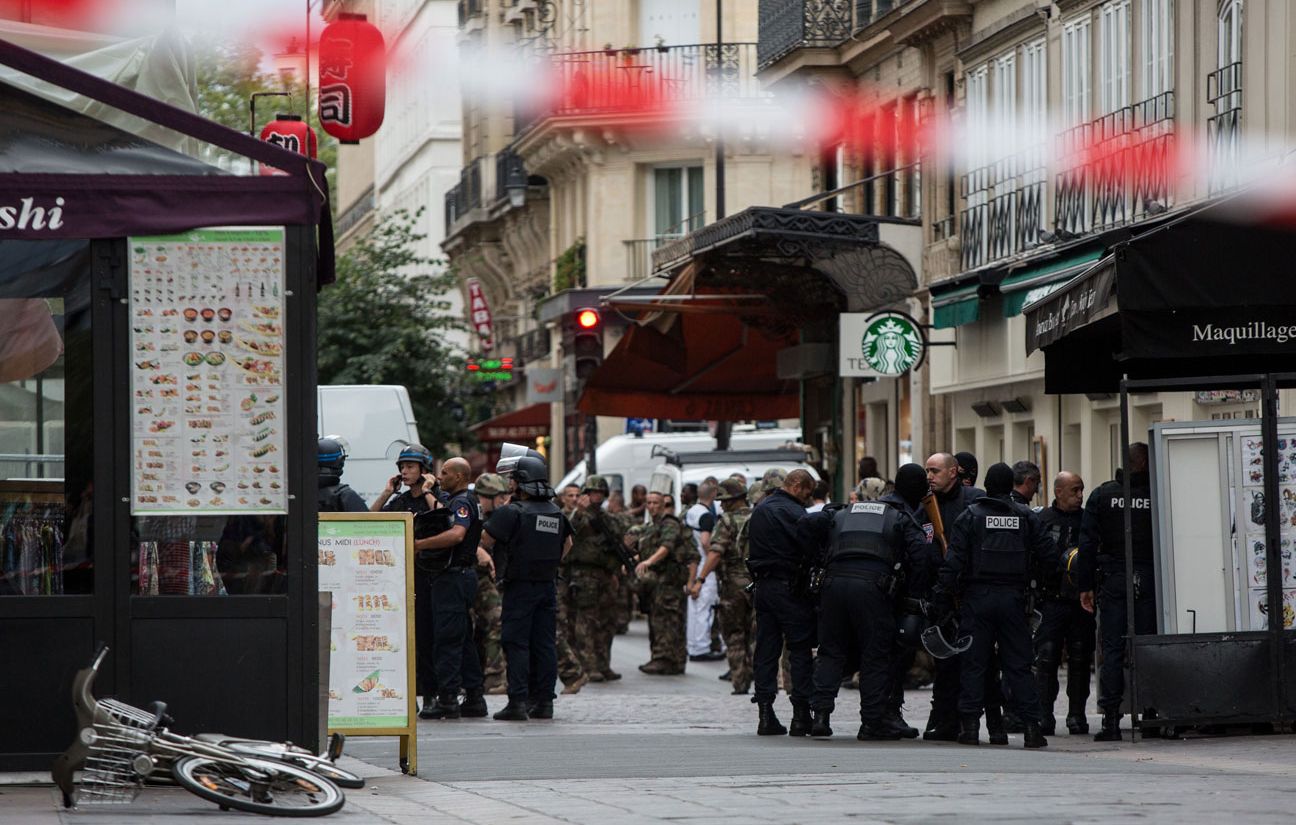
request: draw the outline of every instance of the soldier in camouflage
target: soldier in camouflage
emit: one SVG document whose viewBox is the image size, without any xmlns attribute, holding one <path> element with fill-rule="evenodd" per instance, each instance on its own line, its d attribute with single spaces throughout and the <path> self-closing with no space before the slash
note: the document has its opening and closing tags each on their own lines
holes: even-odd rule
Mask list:
<svg viewBox="0 0 1296 825">
<path fill-rule="evenodd" d="M 494 568 L 489 554 L 479 548 L 477 569 L 478 587 L 472 611 L 473 623 L 473 636 L 483 668 L 485 693 L 493 695 L 506 694 L 506 661 L 501 644 L 501 631 L 502 599 L 494 581 Z M 483 520 L 498 507 L 508 503 L 508 483 L 501 475 L 486 472 L 476 479 L 473 491 L 480 504 Z"/>
<path fill-rule="evenodd" d="M 574 533 L 573 546 L 566 559 L 569 576 L 567 595 L 572 634 L 570 641 L 590 682 L 612 681 L 622 678 L 610 666 L 610 651 L 617 624 L 617 574 L 623 565 L 614 543 L 622 541 L 623 530 L 620 521 L 603 512 L 603 503 L 610 490 L 607 481 L 602 476 L 594 475 L 585 480 L 577 506 L 570 518 Z"/>
<path fill-rule="evenodd" d="M 706 561 L 697 578 L 703 578 L 715 569 L 718 574 L 720 597 L 718 616 L 725 643 L 733 695 L 747 694 L 753 678 L 752 661 L 754 649 L 754 612 L 750 595 L 746 590 L 751 581 L 746 565 L 747 548 L 746 525 L 752 511 L 747 504 L 747 488 L 738 478 L 722 480 L 717 498 L 723 510 L 712 535 Z"/>
<path fill-rule="evenodd" d="M 755 507 L 768 492 L 781 488 L 786 478 L 787 471 L 781 468 L 771 468 L 764 473 L 761 479 L 753 484 L 748 490 L 748 501 L 751 507 Z"/>
<path fill-rule="evenodd" d="M 651 579 L 652 591 L 649 610 L 649 625 L 651 660 L 638 667 L 642 672 L 653 675 L 679 675 L 684 673 L 687 657 L 685 607 L 685 585 L 693 578 L 698 561 L 696 545 L 678 519 L 669 510 L 671 498 L 655 491 L 648 494 L 647 507 L 653 521 L 641 534 L 639 544 L 640 561 L 635 572 L 642 579 Z"/>
</svg>

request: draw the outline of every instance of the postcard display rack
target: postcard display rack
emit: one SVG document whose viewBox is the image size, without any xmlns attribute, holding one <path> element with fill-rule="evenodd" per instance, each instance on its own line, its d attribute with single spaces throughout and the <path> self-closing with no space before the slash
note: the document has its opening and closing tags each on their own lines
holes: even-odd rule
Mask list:
<svg viewBox="0 0 1296 825">
<path fill-rule="evenodd" d="M 1153 425 L 1151 445 L 1153 468 L 1152 504 L 1156 546 L 1159 632 L 1165 634 L 1223 633 L 1268 630 L 1270 618 L 1267 607 L 1268 570 L 1265 531 L 1264 457 L 1259 420 L 1247 420 L 1223 425 L 1218 422 L 1164 422 Z M 1283 628 L 1292 629 L 1296 616 L 1296 566 L 1293 562 L 1293 549 L 1296 544 L 1296 419 L 1278 420 L 1278 471 Z"/>
</svg>

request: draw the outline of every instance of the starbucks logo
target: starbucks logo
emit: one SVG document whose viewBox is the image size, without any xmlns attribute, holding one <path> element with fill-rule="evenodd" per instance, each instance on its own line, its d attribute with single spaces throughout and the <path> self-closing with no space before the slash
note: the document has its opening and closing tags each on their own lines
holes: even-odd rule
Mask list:
<svg viewBox="0 0 1296 825">
<path fill-rule="evenodd" d="M 899 376 L 917 366 L 922 360 L 925 349 L 925 340 L 917 323 L 907 315 L 897 312 L 883 312 L 868 319 L 861 341 L 863 359 L 871 369 L 884 376 Z"/>
</svg>

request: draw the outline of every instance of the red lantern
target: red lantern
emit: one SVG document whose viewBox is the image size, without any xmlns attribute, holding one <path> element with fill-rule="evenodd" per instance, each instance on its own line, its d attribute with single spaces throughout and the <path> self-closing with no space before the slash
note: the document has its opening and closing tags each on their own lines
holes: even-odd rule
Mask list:
<svg viewBox="0 0 1296 825">
<path fill-rule="evenodd" d="M 318 52 L 319 56 L 318 97 L 319 119 L 323 129 L 343 143 L 355 143 L 377 131 L 383 121 L 385 109 L 385 45 L 380 31 L 366 20 L 365 15 L 341 13 L 337 20 L 326 27 L 320 37 Z"/>
<path fill-rule="evenodd" d="M 313 159 L 317 157 L 317 139 L 314 131 L 300 116 L 280 113 L 276 115 L 276 119 L 267 123 L 260 133 L 260 139 L 264 141 L 296 153 L 303 154 Z M 260 175 L 281 175 L 287 173 L 266 164 L 260 164 Z"/>
</svg>

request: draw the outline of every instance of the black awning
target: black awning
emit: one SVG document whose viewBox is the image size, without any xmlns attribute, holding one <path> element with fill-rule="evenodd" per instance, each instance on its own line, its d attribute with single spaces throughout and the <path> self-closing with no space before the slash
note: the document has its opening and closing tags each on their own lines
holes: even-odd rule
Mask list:
<svg viewBox="0 0 1296 825">
<path fill-rule="evenodd" d="M 1224 376 L 1290 370 L 1296 361 L 1296 280 L 1289 276 L 1296 249 L 1296 192 L 1284 195 L 1248 192 L 1208 205 L 1115 247 L 1110 255 L 1060 289 L 1027 308 L 1027 352 L 1042 348 L 1046 357 L 1046 392 L 1111 392 L 1118 388 L 1121 375 L 1144 379 L 1206 375 Z"/>
</svg>

